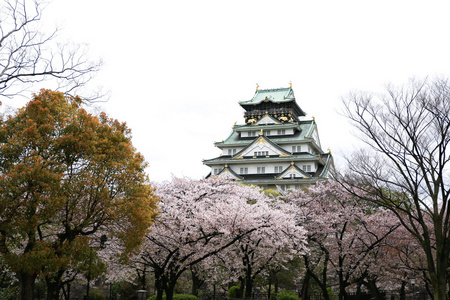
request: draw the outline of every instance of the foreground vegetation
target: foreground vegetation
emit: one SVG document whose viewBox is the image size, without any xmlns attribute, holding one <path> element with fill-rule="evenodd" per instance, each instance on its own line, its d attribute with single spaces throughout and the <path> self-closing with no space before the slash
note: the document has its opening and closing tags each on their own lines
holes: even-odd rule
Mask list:
<svg viewBox="0 0 450 300">
<path fill-rule="evenodd" d="M 411 82 L 399 88 L 391 87 L 384 93 L 355 92 L 344 98 L 345 112 L 368 147 L 348 157 L 346 169 L 336 172 L 334 181 L 283 194 L 273 191 L 264 193 L 258 189 L 218 179 L 198 180 L 175 178 L 170 182 L 151 187 L 145 172 L 146 162 L 132 145 L 130 131 L 126 125 L 103 114 L 93 115 L 83 110 L 83 103 L 96 100 L 102 94 L 94 93 L 82 98 L 70 95 L 81 92 L 102 63 L 89 61 L 81 47 L 53 44 L 56 31 L 45 36 L 39 28 L 44 2 L 6 0 L 1 4 L 0 97 L 13 97 L 34 89 L 37 82 L 45 82 L 64 91 L 40 90 L 26 106 L 0 120 L 0 299 L 69 299 L 82 284 L 85 296 L 100 299 L 108 294 L 136 297 L 136 289 L 148 289 L 159 300 L 172 300 L 177 292 L 212 297 L 232 292 L 234 296 L 250 298 L 259 295 L 289 299 L 320 293 L 324 299 L 345 299 L 349 293 L 370 294 L 372 298 L 383 299 L 386 293 L 397 293 L 403 299 L 422 291 L 439 300 L 447 299 L 448 272 L 450 252 L 449 168 L 450 118 L 450 86 L 447 78 Z"/>
</svg>

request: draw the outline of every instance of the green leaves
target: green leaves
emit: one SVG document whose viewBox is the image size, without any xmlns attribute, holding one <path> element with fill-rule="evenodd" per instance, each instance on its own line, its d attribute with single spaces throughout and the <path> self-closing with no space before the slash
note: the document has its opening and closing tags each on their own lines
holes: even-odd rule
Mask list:
<svg viewBox="0 0 450 300">
<path fill-rule="evenodd" d="M 145 233 L 155 217 L 157 198 L 149 184 L 144 169 L 147 163 L 132 145 L 130 131 L 125 124 L 109 118 L 103 113 L 97 118 L 79 107 L 81 100 L 77 98 L 67 98 L 61 93 L 42 89 L 27 105 L 5 121 L 0 121 L 0 252 L 14 271 L 47 275 L 69 269 L 85 273 L 86 261 L 89 261 L 90 275 L 99 274 L 104 271 L 105 265 L 98 256 L 94 241 L 97 233 L 101 232 L 117 239 L 124 253 L 128 253 L 140 244 Z"/>
</svg>

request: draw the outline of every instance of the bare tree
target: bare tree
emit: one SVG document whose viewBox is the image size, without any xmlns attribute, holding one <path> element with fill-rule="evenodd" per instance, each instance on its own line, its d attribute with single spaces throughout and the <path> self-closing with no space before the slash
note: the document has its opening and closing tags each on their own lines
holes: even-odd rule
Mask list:
<svg viewBox="0 0 450 300">
<path fill-rule="evenodd" d="M 449 232 L 449 222 L 450 212 L 448 208 L 450 191 L 450 148 L 450 87 L 449 80 L 445 78 L 437 78 L 432 80 L 426 79 L 421 81 L 411 80 L 408 85 L 397 87 L 388 86 L 386 92 L 381 94 L 372 94 L 364 92 L 354 92 L 344 99 L 346 115 L 361 135 L 359 137 L 369 146 L 347 159 L 349 172 L 340 179 L 357 182 L 358 187 L 366 192 L 364 198 L 392 210 L 406 229 L 417 239 L 426 256 L 428 273 L 433 287 L 434 299 L 446 299 L 447 270 L 449 262 L 450 245 Z"/>
<path fill-rule="evenodd" d="M 101 62 L 95 62 L 88 59 L 86 48 L 82 46 L 68 43 L 61 44 L 56 41 L 58 29 L 56 29 L 49 34 L 45 34 L 40 27 L 42 23 L 42 13 L 46 3 L 42 0 L 1 0 L 0 5 L 0 97 L 6 97 L 11 98 L 24 93 L 32 88 L 37 89 L 35 84 L 53 79 L 54 90 L 58 90 L 70 95 L 79 94 L 100 68 Z M 99 99 L 100 94 L 96 92 L 90 95 L 82 95 L 85 100 Z"/>
</svg>

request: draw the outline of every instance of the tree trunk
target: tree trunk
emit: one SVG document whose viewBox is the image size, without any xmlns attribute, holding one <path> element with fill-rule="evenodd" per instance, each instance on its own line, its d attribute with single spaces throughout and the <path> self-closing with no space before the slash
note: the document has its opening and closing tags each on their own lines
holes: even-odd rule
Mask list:
<svg viewBox="0 0 450 300">
<path fill-rule="evenodd" d="M 166 285 L 165 292 L 166 296 L 166 300 L 173 300 L 173 296 L 175 287 L 176 280 L 175 282 L 170 282 Z"/>
<path fill-rule="evenodd" d="M 309 288 L 311 276 L 309 271 L 306 271 L 303 282 L 301 290 L 301 299 L 303 300 L 307 300 L 310 298 L 309 295 Z"/>
<path fill-rule="evenodd" d="M 142 272 L 142 276 L 141 274 L 138 269 L 137 271 L 138 279 L 140 283 L 141 287 L 143 290 L 147 290 L 147 281 L 146 276 L 147 270 L 146 272 L 146 268 L 144 265 L 144 269 L 140 272 Z"/>
<path fill-rule="evenodd" d="M 245 291 L 245 298 L 250 299 L 252 298 L 253 284 L 253 280 L 252 276 L 248 276 L 250 277 L 246 278 Z"/>
<path fill-rule="evenodd" d="M 436 274 L 434 280 L 432 279 L 434 295 L 434 300 L 446 300 L 447 298 L 447 263 L 443 261 L 438 261 L 441 259 L 438 257 L 436 257 L 436 261 L 437 267 Z M 438 256 L 438 253 L 435 255 Z M 441 255 L 442 257 L 442 253 L 440 253 Z M 430 273 L 430 277 L 432 277 L 431 275 Z"/>
<path fill-rule="evenodd" d="M 49 300 L 58 300 L 59 298 L 60 291 L 62 287 L 61 279 L 64 272 L 65 271 L 59 271 L 55 273 L 55 274 L 47 276 L 45 278 L 47 289 L 47 295 L 46 299 Z"/>
<path fill-rule="evenodd" d="M 66 287 L 67 285 L 67 289 L 64 288 L 64 285 L 62 287 L 64 298 L 66 300 L 70 300 L 70 293 L 71 283 L 69 282 L 65 284 Z"/>
<path fill-rule="evenodd" d="M 156 294 L 156 300 L 161 300 L 163 299 L 164 287 L 161 276 L 160 277 L 159 271 L 158 273 L 155 269 L 155 288 L 157 293 Z"/>
<path fill-rule="evenodd" d="M 239 277 L 240 287 L 236 292 L 236 298 L 243 298 L 244 294 L 245 280 L 241 277 L 240 279 Z"/>
<path fill-rule="evenodd" d="M 89 300 L 90 288 L 91 275 L 91 271 L 89 270 L 87 277 L 86 293 L 85 298 L 87 299 L 85 300 Z"/>
<path fill-rule="evenodd" d="M 204 281 L 205 280 L 202 280 L 198 274 L 195 270 L 196 269 L 191 268 L 192 285 L 192 289 L 191 294 L 197 296 L 198 296 L 198 292 L 201 286 L 203 285 Z"/>
<path fill-rule="evenodd" d="M 60 287 L 58 283 L 47 283 L 47 293 L 46 300 L 59 300 L 59 297 Z"/>
<path fill-rule="evenodd" d="M 405 290 L 406 282 L 404 281 L 402 281 L 402 284 L 400 290 L 400 300 L 406 300 L 406 295 Z"/>
<path fill-rule="evenodd" d="M 371 299 L 379 300 L 383 300 L 385 299 L 381 292 L 376 284 L 376 281 L 372 279 L 368 279 L 367 284 L 368 285 L 366 285 L 370 293 L 373 298 Z"/>
<path fill-rule="evenodd" d="M 275 300 L 278 296 L 279 286 L 278 278 L 277 275 L 274 279 L 274 292 Z"/>
<path fill-rule="evenodd" d="M 34 288 L 35 282 L 37 275 L 24 272 L 18 272 L 17 271 L 16 276 L 19 281 L 19 300 L 34 300 Z"/>
<path fill-rule="evenodd" d="M 341 257 L 339 257 L 339 269 L 338 273 L 339 285 L 339 300 L 345 300 L 347 296 L 345 288 L 346 288 L 343 271 L 342 271 L 344 267 L 344 259 Z"/>
</svg>

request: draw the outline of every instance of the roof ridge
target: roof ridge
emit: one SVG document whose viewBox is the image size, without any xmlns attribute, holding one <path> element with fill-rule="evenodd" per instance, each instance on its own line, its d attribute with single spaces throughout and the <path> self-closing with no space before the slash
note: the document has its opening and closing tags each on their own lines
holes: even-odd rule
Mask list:
<svg viewBox="0 0 450 300">
<path fill-rule="evenodd" d="M 281 88 L 277 88 L 263 89 L 259 89 L 258 92 L 261 91 L 270 91 L 281 90 L 285 90 L 287 89 L 288 90 L 293 88 L 289 87 L 279 87 Z"/>
</svg>

